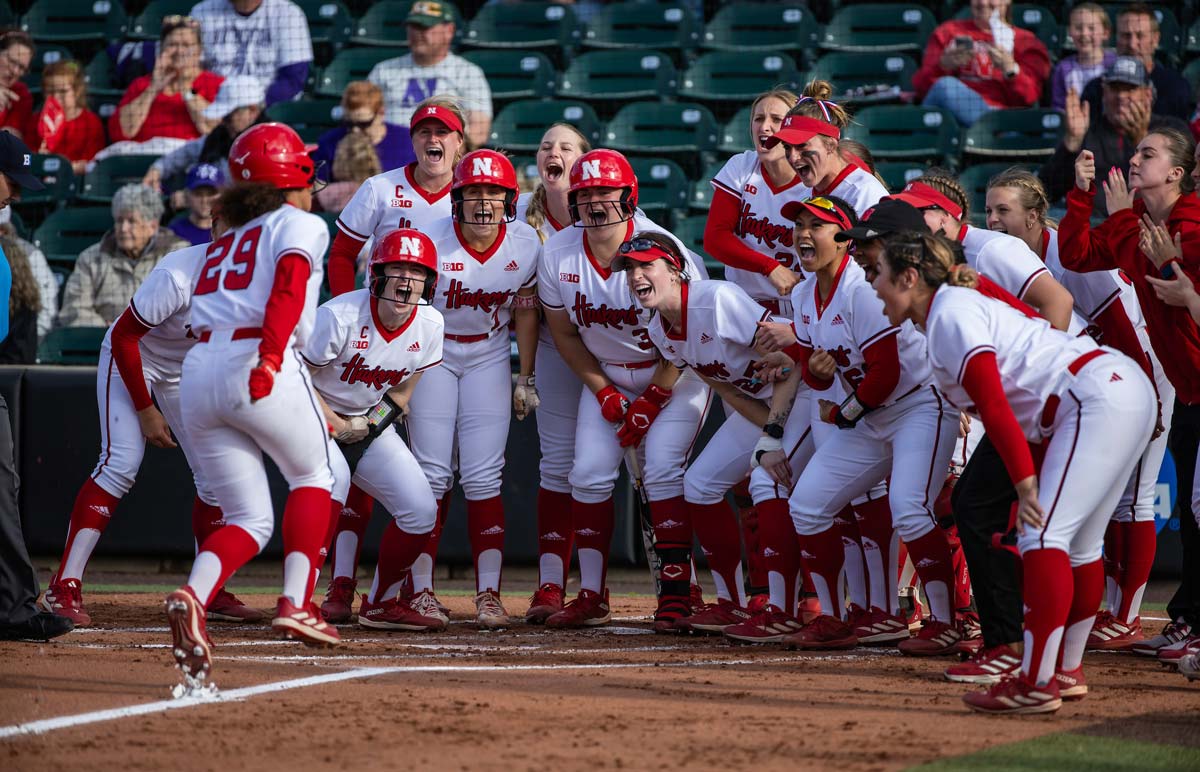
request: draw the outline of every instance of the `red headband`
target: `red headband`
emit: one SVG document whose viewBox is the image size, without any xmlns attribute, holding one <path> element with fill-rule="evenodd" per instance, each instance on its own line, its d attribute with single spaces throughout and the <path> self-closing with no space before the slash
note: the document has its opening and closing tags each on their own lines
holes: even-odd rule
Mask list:
<svg viewBox="0 0 1200 772">
<path fill-rule="evenodd" d="M 415 129 L 418 124 L 426 120 L 433 120 L 442 124 L 452 131 L 456 131 L 462 133 L 463 129 L 462 123 L 453 111 L 439 105 L 430 105 L 420 109 L 417 113 L 414 113 L 410 121 L 410 128 Z"/>
<path fill-rule="evenodd" d="M 915 181 L 910 183 L 899 193 L 892 196 L 893 198 L 905 201 L 920 209 L 932 207 L 941 208 L 957 220 L 961 220 L 963 215 L 962 208 L 940 192 L 929 185 Z"/>
<path fill-rule="evenodd" d="M 828 136 L 839 140 L 841 136 L 840 130 L 835 126 L 824 121 L 806 116 L 796 114 L 786 116 L 780 129 L 763 142 L 763 146 L 769 148 L 774 146 L 780 142 L 784 142 L 790 145 L 798 145 L 803 144 L 817 135 Z"/>
</svg>

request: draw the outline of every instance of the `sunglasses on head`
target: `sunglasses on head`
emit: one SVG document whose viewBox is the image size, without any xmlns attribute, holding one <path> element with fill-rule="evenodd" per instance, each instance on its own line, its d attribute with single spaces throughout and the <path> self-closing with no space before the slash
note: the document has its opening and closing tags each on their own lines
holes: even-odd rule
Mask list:
<svg viewBox="0 0 1200 772">
<path fill-rule="evenodd" d="M 187 15 L 173 14 L 162 17 L 162 27 L 178 27 L 182 26 L 195 28 L 199 28 L 200 24 L 199 20 Z"/>
<path fill-rule="evenodd" d="M 678 268 L 682 265 L 681 259 L 671 251 L 655 240 L 647 238 L 634 238 L 619 245 L 618 254 L 641 253 L 651 253 L 666 259 Z"/>
<path fill-rule="evenodd" d="M 804 201 L 805 204 L 819 208 L 832 214 L 843 227 L 850 228 L 850 223 L 844 212 L 833 202 L 827 198 L 823 197 L 813 197 Z"/>
</svg>

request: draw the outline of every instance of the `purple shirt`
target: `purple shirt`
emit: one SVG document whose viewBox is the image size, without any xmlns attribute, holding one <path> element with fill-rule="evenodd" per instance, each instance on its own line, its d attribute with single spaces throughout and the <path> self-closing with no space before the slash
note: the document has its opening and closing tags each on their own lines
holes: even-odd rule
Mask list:
<svg viewBox="0 0 1200 772">
<path fill-rule="evenodd" d="M 383 172 L 400 168 L 416 160 L 408 127 L 385 122 L 386 132 L 383 138 L 375 147 Z M 337 145 L 350 129 L 340 126 L 324 133 L 318 139 L 318 147 L 312 154 L 312 158 L 318 163 L 317 174 L 318 179 L 329 182 L 332 175 L 332 165 Z"/>
<path fill-rule="evenodd" d="M 1085 86 L 1092 80 L 1103 75 L 1116 58 L 1116 51 L 1106 50 L 1100 64 L 1085 66 L 1080 64 L 1074 54 L 1064 58 L 1055 65 L 1051 75 L 1051 108 L 1065 110 L 1066 96 L 1072 88 L 1082 97 Z"/>
<path fill-rule="evenodd" d="M 185 215 L 169 223 L 168 228 L 182 239 L 187 240 L 193 246 L 211 241 L 211 230 L 198 227 Z"/>
</svg>

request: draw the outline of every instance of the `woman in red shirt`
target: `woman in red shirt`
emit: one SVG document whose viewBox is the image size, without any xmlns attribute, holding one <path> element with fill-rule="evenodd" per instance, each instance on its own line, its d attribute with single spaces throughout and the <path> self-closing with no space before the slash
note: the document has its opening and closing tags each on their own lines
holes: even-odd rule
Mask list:
<svg viewBox="0 0 1200 772">
<path fill-rule="evenodd" d="M 0 35 L 0 127 L 22 138 L 32 110 L 33 100 L 30 91 L 21 79 L 29 70 L 34 54 L 34 44 L 32 38 L 25 32 L 18 30 L 9 30 Z"/>
<path fill-rule="evenodd" d="M 202 53 L 199 23 L 190 17 L 167 17 L 162 25 L 161 50 L 152 73 L 133 80 L 109 121 L 109 132 L 114 141 L 127 140 L 142 142 L 157 137 L 193 139 L 209 132 L 218 122 L 204 117 L 203 111 L 214 99 L 223 78 L 200 67 Z"/>
<path fill-rule="evenodd" d="M 43 71 L 42 87 L 46 100 L 41 110 L 33 116 L 25 132 L 32 146 L 40 153 L 54 153 L 69 159 L 76 174 L 83 174 L 88 163 L 105 145 L 106 141 L 103 123 L 97 114 L 86 108 L 86 81 L 81 67 L 76 61 L 59 61 L 47 65 Z"/>
</svg>

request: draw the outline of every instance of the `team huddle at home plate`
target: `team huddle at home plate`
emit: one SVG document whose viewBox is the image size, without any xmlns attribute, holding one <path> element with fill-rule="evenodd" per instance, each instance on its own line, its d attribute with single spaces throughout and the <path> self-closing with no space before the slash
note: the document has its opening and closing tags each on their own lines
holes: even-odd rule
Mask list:
<svg viewBox="0 0 1200 772">
<path fill-rule="evenodd" d="M 1158 635 L 1143 634 L 1139 611 L 1155 553 L 1154 490 L 1173 421 L 1200 402 L 1199 206 L 1194 141 L 1175 129 L 1151 130 L 1139 144 L 1128 174 L 1098 172 L 1089 151 L 1079 153 L 1065 217 L 1055 225 L 1039 178 L 1012 168 L 989 183 L 985 229 L 970 223 L 968 196 L 952 173 L 932 168 L 892 196 L 874 172 L 869 149 L 841 137 L 851 118 L 818 80 L 801 96 L 774 89 L 751 104 L 752 149 L 731 157 L 714 179 L 704 250 L 725 265 L 725 280 L 710 279 L 703 259 L 638 208 L 639 181 L 622 153 L 592 147 L 569 123 L 548 126 L 539 148 L 533 192 L 521 194 L 517 171 L 503 152 L 467 149 L 462 111 L 449 99 L 427 99 L 410 122 L 416 162 L 367 179 L 340 215 L 334 237 L 311 209 L 315 165 L 295 130 L 267 122 L 241 133 L 228 155 L 233 185 L 219 194 L 212 242 L 170 253 L 148 277 L 105 339 L 96 381 L 103 442 L 98 465 L 77 496 L 62 561 L 41 604 L 86 626 L 81 575 L 107 521 L 136 478 L 146 443 L 183 449 L 195 478 L 195 558 L 187 583 L 165 598 L 174 657 L 190 684 L 203 684 L 214 663 L 206 621 L 267 622 L 224 587 L 265 546 L 276 524 L 263 453 L 285 478 L 282 591 L 269 625 L 314 647 L 340 644 L 338 625 L 413 632 L 444 630 L 450 619 L 433 586 L 438 545 L 456 483 L 463 489 L 476 586 L 476 623 L 487 630 L 516 624 L 501 596 L 506 519 L 501 493 L 510 420 L 535 419 L 539 438 L 538 584 L 522 621 L 558 630 L 610 623 L 606 573 L 614 529 L 614 492 L 622 464 L 638 482 L 657 597 L 654 632 L 723 635 L 732 641 L 816 651 L 892 645 L 909 657 L 947 657 L 946 679 L 978 686 L 962 698 L 972 710 L 993 713 L 1049 713 L 1086 695 L 1085 650 L 1130 649 L 1196 675 L 1200 638 L 1180 614 Z M 370 579 L 358 582 L 361 545 L 375 504 L 390 513 Z M 1175 459 L 1194 459 L 1199 435 L 1175 433 Z M 715 597 L 702 598 L 693 551 L 698 542 Z M 701 429 L 712 410 L 725 419 L 701 448 Z M 1110 216 L 1093 224 L 1093 199 L 1102 193 Z M 564 593 L 575 555 L 580 590 Z M 1200 487 L 1178 491 L 1200 513 Z"/>
</svg>

